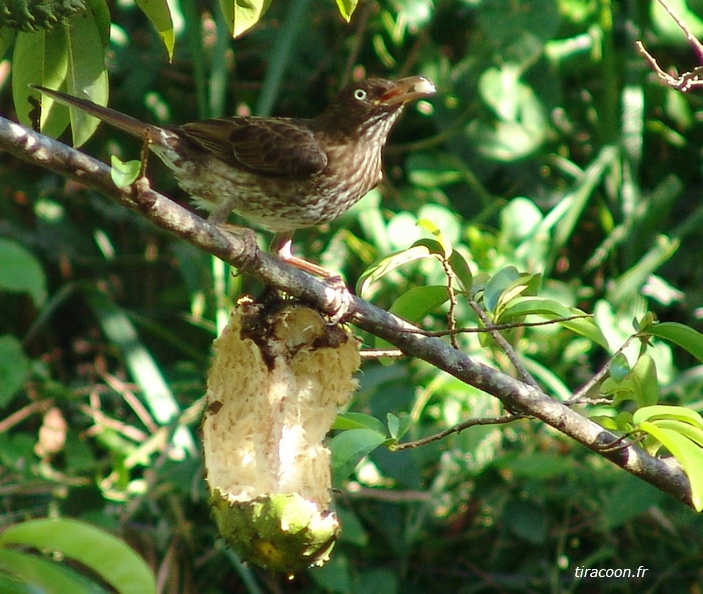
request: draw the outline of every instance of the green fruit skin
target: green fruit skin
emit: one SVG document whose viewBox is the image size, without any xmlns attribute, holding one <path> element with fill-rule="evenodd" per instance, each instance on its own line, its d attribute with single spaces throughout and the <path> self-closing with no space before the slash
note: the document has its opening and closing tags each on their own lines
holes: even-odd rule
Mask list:
<svg viewBox="0 0 703 594">
<path fill-rule="evenodd" d="M 27 32 L 35 32 L 42 29 L 49 30 L 59 25 L 66 23 L 67 19 L 75 15 L 84 13 L 86 9 L 85 0 L 3 0 L 0 4 L 0 27 L 7 27 Z"/>
<path fill-rule="evenodd" d="M 243 502 L 231 501 L 218 490 L 211 497 L 213 516 L 220 533 L 228 544 L 243 560 L 272 570 L 291 574 L 314 565 L 322 565 L 328 560 L 339 531 L 338 521 L 332 512 L 320 512 L 315 504 L 294 493 L 265 495 L 252 500 Z"/>
</svg>

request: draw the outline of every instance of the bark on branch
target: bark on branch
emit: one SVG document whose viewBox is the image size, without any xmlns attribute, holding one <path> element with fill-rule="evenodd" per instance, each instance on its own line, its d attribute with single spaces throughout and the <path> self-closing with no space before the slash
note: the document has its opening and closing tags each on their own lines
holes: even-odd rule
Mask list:
<svg viewBox="0 0 703 594">
<path fill-rule="evenodd" d="M 674 458 L 662 459 L 650 456 L 638 447 L 608 431 L 561 402 L 550 397 L 538 387 L 527 384 L 478 362 L 438 338 L 415 333 L 416 327 L 353 295 L 349 322 L 393 344 L 408 356 L 422 359 L 464 382 L 500 399 L 506 408 L 522 415 L 536 418 L 603 456 L 630 473 L 691 505 L 689 481 Z M 20 159 L 68 176 L 148 218 L 156 225 L 167 230 L 271 286 L 281 290 L 329 314 L 336 310 L 335 292 L 315 278 L 258 249 L 246 236 L 239 237 L 224 233 L 198 216 L 142 183 L 121 189 L 112 183 L 108 166 L 70 147 L 0 117 L 0 149 Z"/>
</svg>

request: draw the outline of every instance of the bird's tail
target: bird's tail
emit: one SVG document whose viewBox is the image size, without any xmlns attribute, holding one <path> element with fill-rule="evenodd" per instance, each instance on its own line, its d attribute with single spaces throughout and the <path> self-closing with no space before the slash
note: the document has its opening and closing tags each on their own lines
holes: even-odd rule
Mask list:
<svg viewBox="0 0 703 594">
<path fill-rule="evenodd" d="M 62 104 L 80 109 L 104 122 L 132 135 L 144 139 L 148 139 L 152 144 L 160 145 L 164 143 L 164 138 L 167 133 L 163 128 L 142 122 L 132 117 L 112 109 L 98 105 L 88 100 L 33 84 L 29 86 L 37 90 Z"/>
</svg>

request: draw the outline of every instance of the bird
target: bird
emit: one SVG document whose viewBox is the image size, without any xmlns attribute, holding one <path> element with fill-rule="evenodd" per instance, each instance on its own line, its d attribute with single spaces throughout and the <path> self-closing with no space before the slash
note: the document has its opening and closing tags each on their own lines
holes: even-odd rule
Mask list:
<svg viewBox="0 0 703 594">
<path fill-rule="evenodd" d="M 322 267 L 292 254 L 291 244 L 294 231 L 327 223 L 337 218 L 380 183 L 383 174 L 382 153 L 392 128 L 408 103 L 436 94 L 434 83 L 422 76 L 411 76 L 395 80 L 369 78 L 353 83 L 342 90 L 318 116 L 308 119 L 276 117 L 237 116 L 209 119 L 179 126 L 161 126 L 143 122 L 113 109 L 100 106 L 86 99 L 36 85 L 31 87 L 60 103 L 80 109 L 108 124 L 145 141 L 152 152 L 166 164 L 180 186 L 190 197 L 195 206 L 209 213 L 208 222 L 224 227 L 232 211 L 253 225 L 274 233 L 270 250 L 292 265 L 323 277 L 332 276 Z"/>
</svg>

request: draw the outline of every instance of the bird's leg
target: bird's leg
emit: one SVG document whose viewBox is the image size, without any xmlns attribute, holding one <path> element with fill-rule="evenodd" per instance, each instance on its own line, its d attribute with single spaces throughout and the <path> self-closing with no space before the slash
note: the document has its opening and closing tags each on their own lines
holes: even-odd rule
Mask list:
<svg viewBox="0 0 703 594">
<path fill-rule="evenodd" d="M 284 232 L 275 234 L 270 246 L 270 251 L 276 254 L 284 261 L 302 270 L 314 275 L 322 277 L 326 284 L 333 293 L 331 300 L 331 306 L 334 312 L 330 317 L 330 324 L 334 325 L 340 322 L 350 313 L 353 301 L 352 296 L 341 276 L 327 270 L 321 266 L 292 254 L 291 248 L 293 232 Z"/>
</svg>

